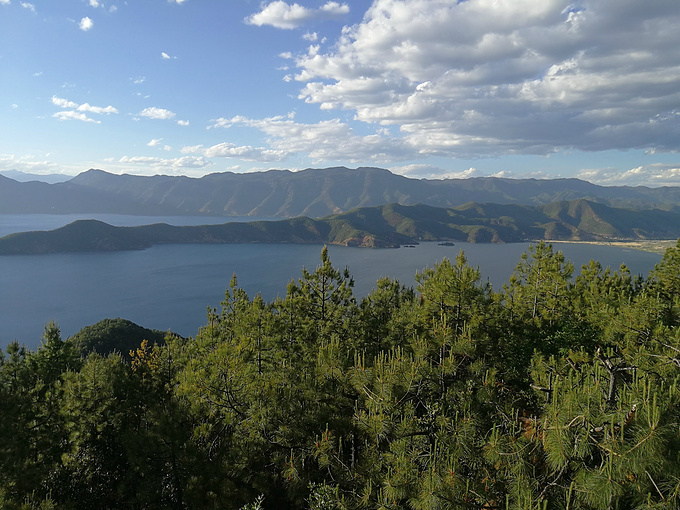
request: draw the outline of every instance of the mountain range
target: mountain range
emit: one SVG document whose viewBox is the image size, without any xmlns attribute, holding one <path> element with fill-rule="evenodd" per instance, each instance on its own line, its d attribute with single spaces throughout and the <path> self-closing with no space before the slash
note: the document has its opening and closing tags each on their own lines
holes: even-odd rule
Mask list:
<svg viewBox="0 0 680 510">
<path fill-rule="evenodd" d="M 379 168 L 351 168 L 337 167 L 322 169 L 309 169 L 296 172 L 281 170 L 240 174 L 228 172 L 210 174 L 200 178 L 156 175 L 152 176 L 116 175 L 92 168 L 65 182 L 51 183 L 32 181 L 23 183 L 0 174 L 0 214 L 25 214 L 110 213 L 140 215 L 183 215 L 250 216 L 257 218 L 291 218 L 299 216 L 318 218 L 341 213 L 360 207 L 373 207 L 393 203 L 404 205 L 423 204 L 443 208 L 457 207 L 470 202 L 539 206 L 552 203 L 582 199 L 619 208 L 680 210 L 680 187 L 600 186 L 577 179 L 509 179 L 493 177 L 433 180 L 407 178 Z"/>
<path fill-rule="evenodd" d="M 636 210 L 615 208 L 581 199 L 534 206 L 471 203 L 453 208 L 440 208 L 424 205 L 407 206 L 396 204 L 359 208 L 348 212 L 315 219 L 304 217 L 274 221 L 234 222 L 217 225 L 187 226 L 172 226 L 164 223 L 134 227 L 116 227 L 97 220 L 79 220 L 56 230 L 17 233 L 0 238 L 0 255 L 8 255 L 90 251 L 112 251 L 142 249 L 158 244 L 201 243 L 308 243 L 371 247 L 396 247 L 427 241 L 514 242 L 543 239 L 550 240 L 599 240 L 672 239 L 680 237 L 680 212 L 658 210 Z"/>
</svg>

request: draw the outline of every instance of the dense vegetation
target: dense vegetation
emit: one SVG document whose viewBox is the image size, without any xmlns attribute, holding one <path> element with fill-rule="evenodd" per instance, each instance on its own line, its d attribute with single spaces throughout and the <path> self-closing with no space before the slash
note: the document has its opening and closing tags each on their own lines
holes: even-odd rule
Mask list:
<svg viewBox="0 0 680 510">
<path fill-rule="evenodd" d="M 275 221 L 233 222 L 215 225 L 173 226 L 164 223 L 131 227 L 116 227 L 97 220 L 80 220 L 51 231 L 37 231 L 16 233 L 0 238 L 0 255 L 53 253 L 57 252 L 110 251 L 143 249 L 158 244 L 207 243 L 307 243 L 370 247 L 397 247 L 422 241 L 508 242 L 526 241 L 532 239 L 559 240 L 606 240 L 674 239 L 680 236 L 680 212 L 666 211 L 658 209 L 646 210 L 621 209 L 583 200 L 577 200 L 532 207 L 528 206 L 469 203 L 463 206 L 445 209 L 424 205 L 407 206 L 396 204 L 360 208 L 318 219 L 304 217 Z"/>
<path fill-rule="evenodd" d="M 574 276 L 571 264 L 544 242 L 530 248 L 503 289 L 492 289 L 462 255 L 419 273 L 415 291 L 387 279 L 378 281 L 375 290 L 359 303 L 353 296 L 350 275 L 333 267 L 324 248 L 319 268 L 290 283 L 286 296 L 270 303 L 245 294 L 233 277 L 220 310 L 209 309 L 206 324 L 192 340 L 168 336 L 163 344 L 142 341 L 127 361 L 119 353 L 81 355 L 72 340 L 61 340 L 57 325 L 47 324 L 42 345 L 35 353 L 10 344 L 0 367 L 0 508 L 121 509 L 355 508 L 468 509 L 607 509 L 678 508 L 680 502 L 680 240 L 645 279 L 632 276 L 624 266 L 613 272 L 593 261 Z"/>
</svg>

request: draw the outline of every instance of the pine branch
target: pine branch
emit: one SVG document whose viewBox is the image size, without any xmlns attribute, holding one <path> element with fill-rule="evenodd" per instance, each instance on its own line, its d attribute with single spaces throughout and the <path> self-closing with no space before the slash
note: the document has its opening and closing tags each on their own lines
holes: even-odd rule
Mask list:
<svg viewBox="0 0 680 510">
<path fill-rule="evenodd" d="M 538 496 L 539 500 L 543 500 L 547 493 L 550 488 L 555 486 L 564 474 L 568 465 L 568 462 L 565 463 L 552 481 L 546 485 L 542 491 Z"/>
<path fill-rule="evenodd" d="M 654 486 L 658 493 L 661 497 L 662 500 L 665 500 L 665 498 L 657 485 L 650 474 L 646 469 L 645 472 Z"/>
</svg>

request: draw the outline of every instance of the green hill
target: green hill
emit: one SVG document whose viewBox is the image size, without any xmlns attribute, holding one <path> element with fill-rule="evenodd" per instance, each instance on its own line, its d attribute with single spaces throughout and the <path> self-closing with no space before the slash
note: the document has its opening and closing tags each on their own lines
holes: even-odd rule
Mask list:
<svg viewBox="0 0 680 510">
<path fill-rule="evenodd" d="M 661 210 L 632 210 L 616 208 L 584 200 L 576 200 L 537 206 L 468 203 L 459 207 L 445 209 L 424 205 L 407 206 L 395 204 L 357 209 L 319 219 L 303 217 L 277 221 L 235 222 L 216 225 L 188 226 L 173 226 L 162 223 L 135 227 L 117 227 L 95 220 L 80 220 L 55 230 L 12 234 L 0 239 L 0 255 L 133 250 L 144 249 L 156 244 L 217 243 L 292 243 L 331 244 L 367 247 L 393 247 L 425 241 L 514 242 L 533 240 L 580 240 L 601 241 L 653 239 L 674 239 L 680 237 L 680 213 Z"/>
</svg>

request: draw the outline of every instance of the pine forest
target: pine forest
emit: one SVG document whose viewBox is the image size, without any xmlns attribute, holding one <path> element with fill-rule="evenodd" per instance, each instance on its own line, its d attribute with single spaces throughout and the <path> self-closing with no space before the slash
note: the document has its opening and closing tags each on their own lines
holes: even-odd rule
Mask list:
<svg viewBox="0 0 680 510">
<path fill-rule="evenodd" d="M 533 244 L 522 257 L 503 288 L 493 289 L 462 252 L 418 273 L 416 289 L 382 278 L 366 298 L 356 299 L 349 270 L 334 267 L 324 247 L 316 271 L 302 270 L 300 278 L 289 283 L 285 296 L 271 302 L 246 294 L 233 275 L 219 309 L 208 308 L 205 324 L 192 339 L 172 335 L 108 343 L 81 336 L 62 339 L 57 323 L 46 324 L 42 345 L 34 352 L 13 342 L 0 357 L 0 507 L 4 509 L 414 509 L 623 510 L 680 508 L 680 240 L 647 277 L 634 275 L 625 267 L 606 269 L 595 261 L 577 270 L 550 243 Z"/>
</svg>

